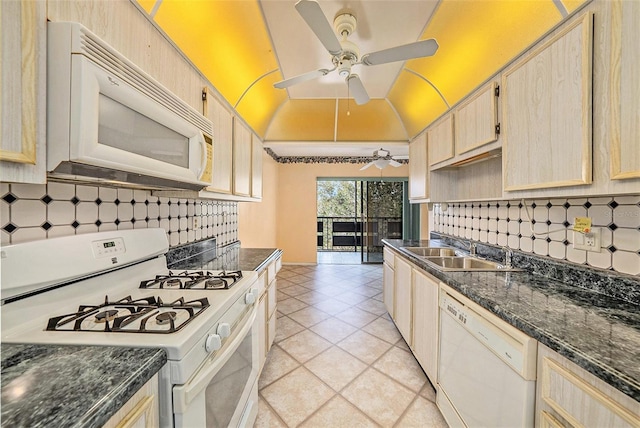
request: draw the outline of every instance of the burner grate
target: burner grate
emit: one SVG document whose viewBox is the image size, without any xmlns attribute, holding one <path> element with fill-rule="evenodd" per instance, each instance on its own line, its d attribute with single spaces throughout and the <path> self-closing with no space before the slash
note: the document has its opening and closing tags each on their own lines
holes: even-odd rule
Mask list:
<svg viewBox="0 0 640 428">
<path fill-rule="evenodd" d="M 237 271 L 216 273 L 208 271 L 185 271 L 176 273 L 170 272 L 165 275 L 157 275 L 154 279 L 141 281 L 139 288 L 146 289 L 150 289 L 154 288 L 161 289 L 203 289 L 207 290 L 228 289 L 242 278 L 242 271 Z"/>
<path fill-rule="evenodd" d="M 67 314 L 50 318 L 46 327 L 46 331 L 92 331 L 139 333 L 156 333 L 165 334 L 177 332 L 186 325 L 209 306 L 208 298 L 204 298 L 187 301 L 183 298 L 165 304 L 160 297 L 149 297 L 133 300 L 131 296 L 112 302 L 106 296 L 103 304 L 95 306 L 81 305 L 75 313 Z"/>
</svg>

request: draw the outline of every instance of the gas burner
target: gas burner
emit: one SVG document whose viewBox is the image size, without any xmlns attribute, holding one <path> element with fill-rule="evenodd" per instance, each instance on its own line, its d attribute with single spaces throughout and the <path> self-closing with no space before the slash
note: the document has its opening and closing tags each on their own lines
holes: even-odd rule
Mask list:
<svg viewBox="0 0 640 428">
<path fill-rule="evenodd" d="M 209 306 L 208 298 L 204 298 L 187 301 L 183 298 L 165 304 L 160 297 L 149 297 L 134 300 L 129 296 L 114 302 L 110 302 L 107 295 L 103 304 L 95 306 L 81 305 L 77 312 L 55 317 L 49 319 L 46 331 L 93 331 L 139 333 L 172 333 L 178 331 L 191 321 Z M 148 322 L 151 318 L 156 322 Z"/>
<path fill-rule="evenodd" d="M 166 288 L 181 288 L 182 282 L 180 279 L 176 278 L 170 278 L 166 280 L 164 284 L 165 284 Z"/>
<path fill-rule="evenodd" d="M 99 312 L 99 313 L 95 315 L 95 322 L 98 323 L 103 323 L 112 321 L 116 316 L 118 314 L 118 310 L 113 309 L 115 310 L 110 310 Z"/>
<path fill-rule="evenodd" d="M 157 324 L 161 325 L 168 324 L 172 322 L 176 319 L 176 315 L 177 315 L 175 311 L 167 311 L 169 312 L 164 312 L 159 314 L 156 316 L 156 320 Z"/>
<path fill-rule="evenodd" d="M 218 273 L 209 271 L 186 271 L 175 273 L 170 271 L 167 275 L 156 275 L 155 279 L 141 281 L 140 288 L 145 289 L 149 288 L 168 289 L 203 289 L 208 290 L 227 289 L 231 287 L 242 278 L 242 271 L 236 271 L 229 272 L 223 271 Z"/>
<path fill-rule="evenodd" d="M 227 288 L 224 280 L 219 278 L 212 278 L 214 279 L 209 279 L 205 280 L 204 285 L 206 289 Z"/>
</svg>

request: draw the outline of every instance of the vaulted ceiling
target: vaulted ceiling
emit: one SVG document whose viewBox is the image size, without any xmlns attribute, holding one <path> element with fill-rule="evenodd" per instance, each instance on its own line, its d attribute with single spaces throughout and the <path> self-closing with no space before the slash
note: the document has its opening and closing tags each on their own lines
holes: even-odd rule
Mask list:
<svg viewBox="0 0 640 428">
<path fill-rule="evenodd" d="M 348 37 L 363 54 L 430 38 L 436 39 L 439 46 L 435 56 L 374 66 L 354 65 L 352 71 L 359 75 L 372 100 L 363 105 L 356 105 L 343 78 L 336 72 L 284 89 L 275 89 L 273 83 L 315 70 L 332 68 L 331 56 L 295 9 L 296 0 L 137 0 L 141 7 L 203 73 L 226 100 L 263 140 L 279 154 L 298 153 L 321 154 L 346 153 L 349 146 L 358 149 L 389 145 L 393 154 L 406 154 L 406 142 L 519 54 L 587 0 L 317 0 L 330 24 L 339 11 L 349 10 L 357 19 L 356 31 Z"/>
</svg>

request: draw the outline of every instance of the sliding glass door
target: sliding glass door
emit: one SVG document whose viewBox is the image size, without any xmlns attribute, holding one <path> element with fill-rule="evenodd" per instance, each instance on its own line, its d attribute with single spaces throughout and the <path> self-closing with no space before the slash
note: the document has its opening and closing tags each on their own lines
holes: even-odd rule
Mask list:
<svg viewBox="0 0 640 428">
<path fill-rule="evenodd" d="M 403 221 L 404 181 L 391 181 L 369 180 L 360 182 L 361 208 L 361 220 L 362 224 L 361 237 L 361 263 L 381 263 L 383 259 L 382 254 L 383 248 L 382 239 L 403 239 Z"/>
<path fill-rule="evenodd" d="M 418 239 L 417 232 L 419 228 L 419 207 L 408 203 L 408 184 L 406 179 L 387 179 L 373 178 L 369 179 L 318 179 L 317 188 L 317 250 L 320 258 L 328 263 L 382 263 L 383 239 Z"/>
</svg>

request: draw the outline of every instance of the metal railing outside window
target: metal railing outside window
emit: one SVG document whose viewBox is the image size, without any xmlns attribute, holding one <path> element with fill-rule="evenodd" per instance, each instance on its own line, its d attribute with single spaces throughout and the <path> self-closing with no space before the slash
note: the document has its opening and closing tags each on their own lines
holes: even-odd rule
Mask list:
<svg viewBox="0 0 640 428">
<path fill-rule="evenodd" d="M 343 251 L 348 252 L 361 251 L 363 243 L 370 249 L 373 247 L 382 249 L 381 239 L 385 238 L 394 239 L 402 239 L 402 217 L 369 217 L 366 223 L 352 217 L 319 217 L 317 219 L 317 251 Z"/>
</svg>

